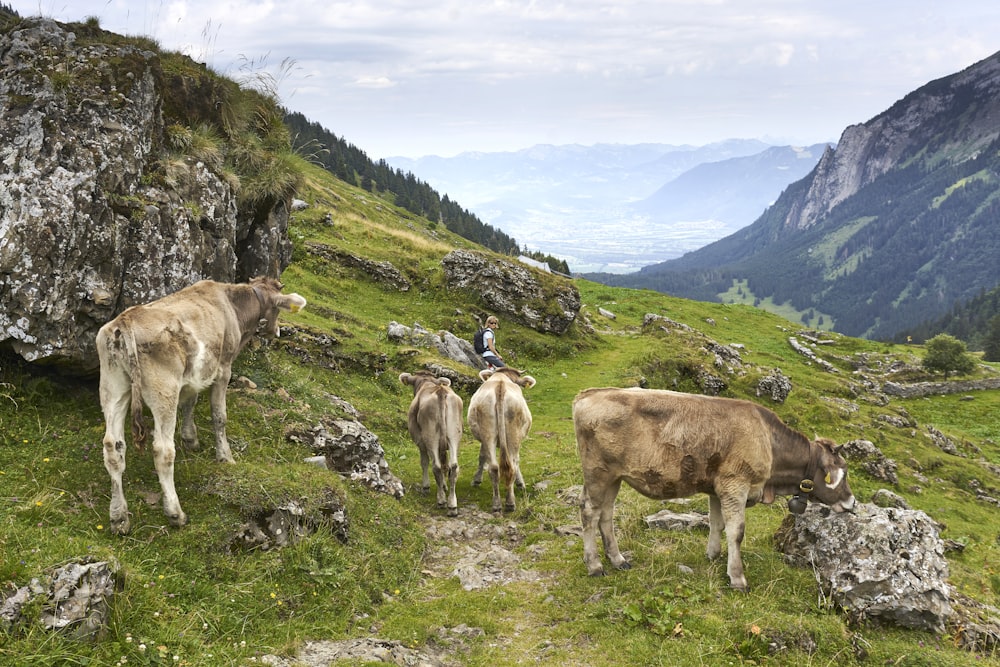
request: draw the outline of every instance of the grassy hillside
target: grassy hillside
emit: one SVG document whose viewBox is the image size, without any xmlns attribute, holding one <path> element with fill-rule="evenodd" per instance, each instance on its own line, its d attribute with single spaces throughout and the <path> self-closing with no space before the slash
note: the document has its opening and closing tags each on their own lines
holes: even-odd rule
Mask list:
<svg viewBox="0 0 1000 667">
<path fill-rule="evenodd" d="M 418 454 L 405 429 L 410 392 L 396 377 L 435 361 L 472 377 L 472 370 L 386 339 L 386 325 L 393 320 L 470 337 L 483 310 L 473 294 L 445 290 L 440 261 L 450 249 L 471 245 L 446 230 L 308 166 L 302 197 L 311 205 L 293 218 L 294 260 L 282 279 L 310 301 L 306 310 L 285 320 L 287 336 L 243 353 L 234 372 L 256 381 L 258 389 L 229 391 L 229 434 L 238 462 L 232 467 L 214 463 L 206 400 L 199 402 L 201 451 L 177 453 L 177 492 L 191 520 L 182 530 L 168 528 L 155 496 L 159 489 L 149 452 L 129 452 L 125 489 L 134 515 L 131 535 L 117 538 L 108 532 L 109 481 L 101 459 L 102 422 L 94 379 L 78 380 L 33 370 L 5 357 L 0 375 L 0 590 L 6 593 L 59 564 L 84 556 L 116 559 L 125 577 L 106 636 L 89 645 L 30 627 L 0 632 L 0 665 L 78 665 L 252 665 L 267 653 L 290 656 L 308 640 L 377 636 L 419 649 L 444 651 L 455 664 L 644 665 L 980 665 L 984 658 L 955 648 L 955 639 L 891 628 L 850 627 L 819 593 L 811 571 L 785 565 L 770 540 L 786 513 L 783 502 L 750 509 L 743 554 L 752 591 L 744 595 L 728 589 L 724 562 L 705 561 L 705 532 L 675 533 L 647 529 L 642 518 L 666 506 L 625 489 L 618 500 L 617 523 L 622 548 L 632 554 L 633 570 L 590 579 L 584 567 L 573 488 L 581 483 L 570 416 L 571 398 L 586 386 L 638 384 L 694 390 L 698 368 L 713 368 L 704 339 L 744 345 L 744 374 L 728 376 L 728 395 L 762 401 L 800 430 L 837 439 L 869 438 L 899 464 L 899 493 L 944 525 L 943 535 L 966 546 L 949 557 L 955 592 L 1000 607 L 1000 549 L 995 506 L 976 499 L 972 480 L 994 497 L 1000 480 L 977 460 L 1000 464 L 996 422 L 1000 391 L 879 404 L 865 399 L 851 362 L 865 355 L 870 366 L 918 359 L 921 350 L 843 337 L 817 351 L 841 371 L 829 374 L 792 350 L 786 339 L 799 325 L 746 306 L 701 303 L 581 281 L 582 318 L 564 337 L 545 336 L 504 319 L 499 343 L 507 358 L 539 381 L 526 395 L 536 420 L 521 455 L 527 485 L 513 514 L 489 517 L 490 490 L 470 485 L 479 449 L 465 429 L 458 489 L 461 519 L 484 522 L 532 576 L 504 585 L 466 591 L 447 562 L 464 544 L 424 530 L 444 522 L 431 494 L 421 494 Z M 391 467 L 407 486 L 402 501 L 379 495 L 300 461 L 313 453 L 286 438 L 286 432 L 339 412 L 331 395 L 350 401 L 381 440 Z M 347 543 L 323 531 L 285 549 L 250 553 L 230 550 L 227 537 L 242 519 L 269 501 L 305 498 L 307 507 L 331 493 L 346 499 L 350 526 Z M 395 265 L 413 284 L 406 293 L 374 282 L 361 271 L 331 263 L 309 250 L 313 243 Z M 757 378 L 778 366 L 795 387 L 784 405 L 753 396 Z M 686 334 L 641 330 L 645 313 L 663 314 L 696 330 Z M 963 456 L 946 455 L 925 435 L 930 424 L 953 438 Z M 862 501 L 883 485 L 854 468 L 851 484 Z M 898 428 L 878 419 L 904 411 L 916 426 Z M 707 511 L 707 498 L 697 497 L 686 507 Z M 599 306 L 616 314 L 614 321 L 598 314 Z"/>
</svg>

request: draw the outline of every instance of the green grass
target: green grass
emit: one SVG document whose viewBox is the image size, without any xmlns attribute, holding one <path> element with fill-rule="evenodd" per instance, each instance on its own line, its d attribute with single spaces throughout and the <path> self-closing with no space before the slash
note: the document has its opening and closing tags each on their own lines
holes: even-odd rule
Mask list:
<svg viewBox="0 0 1000 667">
<path fill-rule="evenodd" d="M 699 366 L 726 375 L 728 395 L 762 401 L 798 429 L 838 439 L 869 438 L 899 464 L 899 493 L 944 525 L 942 536 L 965 543 L 964 553 L 948 555 L 952 581 L 959 592 L 1000 607 L 1000 558 L 994 506 L 975 499 L 970 480 L 995 489 L 1000 482 L 978 459 L 1000 465 L 996 424 L 1000 392 L 880 403 L 861 394 L 851 361 L 857 355 L 913 362 L 922 350 L 831 335 L 837 342 L 816 352 L 840 370 L 829 374 L 794 351 L 787 342 L 799 325 L 750 306 L 701 303 L 581 281 L 582 319 L 563 336 L 543 335 L 505 317 L 499 345 L 539 383 L 525 392 L 535 423 L 521 453 L 527 486 L 514 513 L 490 520 L 503 530 L 514 524 L 522 567 L 538 572 L 541 580 L 465 592 L 455 577 L 426 577 L 422 560 L 433 548 L 421 527 L 422 516 L 439 514 L 432 494 L 421 494 L 418 454 L 405 429 L 410 393 L 396 378 L 429 362 L 445 363 L 471 378 L 473 370 L 386 339 L 391 320 L 470 337 L 483 306 L 472 294 L 446 291 L 439 261 L 451 249 L 472 244 L 306 165 L 302 197 L 313 205 L 293 218 L 294 262 L 282 277 L 289 290 L 304 294 L 310 305 L 285 321 L 287 336 L 244 352 L 233 370 L 257 382 L 258 390 L 229 391 L 229 433 L 238 461 L 231 468 L 214 463 L 206 400 L 198 406 L 201 450 L 177 454 L 177 489 L 191 523 L 182 529 L 170 529 L 152 495 L 159 491 L 149 452 L 130 451 L 125 479 L 134 527 L 129 537 L 115 537 L 108 532 L 109 483 L 101 458 L 102 422 L 94 379 L 75 379 L 2 359 L 0 394 L 0 591 L 79 557 L 115 558 L 124 576 L 107 634 L 93 643 L 79 643 L 30 625 L 0 634 L 0 664 L 81 665 L 114 664 L 247 665 L 264 652 L 290 655 L 307 640 L 376 636 L 419 647 L 438 642 L 438 628 L 467 624 L 484 632 L 464 640 L 455 659 L 460 664 L 641 665 L 980 665 L 982 658 L 954 647 L 954 638 L 891 628 L 853 627 L 820 596 L 811 571 L 786 565 L 771 540 L 786 514 L 782 503 L 750 509 L 743 553 L 752 590 L 744 595 L 728 589 L 724 563 L 705 560 L 705 532 L 676 533 L 646 529 L 643 517 L 667 506 L 624 488 L 616 508 L 619 538 L 635 567 L 600 578 L 586 577 L 580 539 L 556 529 L 580 524 L 578 510 L 559 493 L 581 483 L 570 414 L 571 399 L 583 388 L 602 385 L 668 386 Z M 408 489 L 402 501 L 380 495 L 300 462 L 312 452 L 285 437 L 290 428 L 308 427 L 337 412 L 330 394 L 351 402 L 385 448 L 387 461 Z M 346 544 L 323 529 L 294 546 L 266 552 L 232 552 L 226 538 L 245 517 L 275 498 L 323 499 L 345 497 L 351 529 Z M 412 284 L 405 293 L 309 253 L 306 243 L 319 243 L 368 259 L 391 262 Z M 490 511 L 490 491 L 470 484 L 479 449 L 466 430 L 460 455 L 459 507 Z M 753 395 L 756 378 L 777 367 L 794 383 L 790 397 L 780 406 Z M 742 372 L 724 374 L 703 347 L 707 339 L 744 345 Z M 695 329 L 689 335 L 641 329 L 645 313 L 661 314 Z M 925 430 L 930 424 L 953 438 L 964 457 L 936 450 Z M 862 501 L 884 484 L 853 468 L 851 485 Z M 890 426 L 876 417 L 904 410 L 917 422 L 916 429 Z M 706 510 L 708 499 L 696 496 L 688 507 Z M 598 314 L 599 306 L 617 315 L 613 321 Z M 786 647 L 770 656 L 770 642 Z"/>
</svg>

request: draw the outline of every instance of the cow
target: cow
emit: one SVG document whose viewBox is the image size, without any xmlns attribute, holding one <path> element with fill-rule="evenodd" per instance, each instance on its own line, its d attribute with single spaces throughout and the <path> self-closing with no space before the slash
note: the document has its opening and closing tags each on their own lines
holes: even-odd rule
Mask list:
<svg viewBox="0 0 1000 667">
<path fill-rule="evenodd" d="M 125 421 L 131 404 L 133 441 L 140 450 L 147 436 L 142 421 L 143 401 L 150 408 L 154 421 L 152 455 L 163 494 L 163 510 L 173 526 L 183 526 L 188 521 L 176 494 L 173 475 L 175 453 L 174 438 L 178 407 L 182 415 L 181 438 L 185 447 L 193 448 L 198 440 L 192 412 L 199 393 L 210 386 L 211 411 L 218 462 L 234 462 L 225 431 L 227 421 L 226 394 L 233 360 L 257 332 L 270 337 L 279 336 L 278 311 L 298 312 L 307 301 L 297 294 L 282 294 L 283 285 L 273 278 L 261 277 L 239 285 L 203 280 L 155 301 L 129 308 L 99 329 L 96 340 L 100 364 L 99 394 L 106 427 L 103 443 L 104 462 L 111 479 L 110 525 L 113 533 L 126 534 L 131 522 L 121 480 L 125 469 Z"/>
<path fill-rule="evenodd" d="M 500 485 L 506 492 L 505 508 L 511 512 L 516 506 L 513 486 L 515 481 L 523 489 L 524 483 L 519 464 L 520 445 L 530 430 L 532 422 L 531 413 L 523 396 L 522 387 L 531 389 L 536 383 L 534 378 L 510 367 L 494 369 L 484 369 L 478 374 L 483 383 L 469 400 L 468 421 L 473 436 L 481 443 L 478 469 L 473 480 L 474 485 L 480 485 L 484 469 L 488 469 L 493 485 L 492 512 L 501 512 Z"/>
<path fill-rule="evenodd" d="M 443 509 L 447 504 L 449 516 L 458 516 L 456 487 L 459 470 L 458 456 L 462 433 L 463 400 L 451 388 L 451 380 L 446 377 L 438 377 L 427 371 L 420 371 L 414 374 L 402 373 L 399 377 L 400 382 L 413 387 L 414 395 L 408 411 L 408 430 L 419 451 L 422 471 L 422 488 L 426 493 L 430 487 L 428 466 L 431 461 L 437 487 L 437 505 Z"/>
<path fill-rule="evenodd" d="M 583 474 L 583 490 L 580 502 L 585 564 L 591 576 L 605 574 L 595 540 L 599 529 L 607 558 L 616 569 L 628 569 L 631 565 L 620 552 L 614 532 L 613 517 L 615 499 L 623 481 L 643 495 L 655 499 L 686 497 L 700 492 L 709 494 L 710 524 L 707 555 L 710 560 L 720 556 L 722 528 L 726 531 L 728 554 L 727 572 L 731 587 L 741 591 L 748 590 L 740 550 L 745 528 L 745 507 L 760 502 L 771 503 L 777 495 L 802 495 L 829 505 L 836 512 L 851 511 L 856 503 L 847 481 L 846 462 L 832 441 L 825 439 L 810 440 L 782 422 L 773 411 L 749 401 L 648 389 L 593 388 L 581 391 L 573 401 L 573 422 Z"/>
</svg>

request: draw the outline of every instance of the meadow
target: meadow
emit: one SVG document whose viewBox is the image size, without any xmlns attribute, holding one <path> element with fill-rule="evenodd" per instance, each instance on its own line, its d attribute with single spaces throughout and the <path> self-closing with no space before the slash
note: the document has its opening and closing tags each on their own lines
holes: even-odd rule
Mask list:
<svg viewBox="0 0 1000 667">
<path fill-rule="evenodd" d="M 473 245 L 369 192 L 349 186 L 306 164 L 307 179 L 300 195 L 310 206 L 292 217 L 293 261 L 281 279 L 310 301 L 305 311 L 285 317 L 283 337 L 245 350 L 233 371 L 256 382 L 257 389 L 229 389 L 229 431 L 237 464 L 215 464 L 205 399 L 198 403 L 201 450 L 177 452 L 176 487 L 191 523 L 170 529 L 155 499 L 159 489 L 149 452 L 130 451 L 124 483 L 134 517 L 132 533 L 119 538 L 108 531 L 109 480 L 103 466 L 97 379 L 30 367 L 7 354 L 0 361 L 0 590 L 4 594 L 55 567 L 83 557 L 117 562 L 121 579 L 106 632 L 93 643 L 73 640 L 32 623 L 0 630 L 0 665 L 253 665 L 267 654 L 291 656 L 308 640 L 375 636 L 438 652 L 455 664 L 636 665 L 979 665 L 998 656 L 959 649 L 960 626 L 940 636 L 898 628 L 850 625 L 819 588 L 811 571 L 786 565 L 771 538 L 788 513 L 783 501 L 750 509 L 743 553 L 751 589 L 746 595 L 728 589 L 724 561 L 705 560 L 705 531 L 671 532 L 647 528 L 643 518 L 663 508 L 708 511 L 705 496 L 683 505 L 646 499 L 627 488 L 620 493 L 616 515 L 619 538 L 634 567 L 599 579 L 586 576 L 573 493 L 581 482 L 570 411 L 575 393 L 592 386 L 644 386 L 698 391 L 697 373 L 708 369 L 726 380 L 724 395 L 761 401 L 799 431 L 837 440 L 869 439 L 898 464 L 898 494 L 942 524 L 942 536 L 965 546 L 948 556 L 954 593 L 1000 608 L 1000 551 L 995 505 L 976 498 L 976 487 L 999 496 L 1000 479 L 983 463 L 1000 465 L 997 422 L 1000 391 L 883 402 L 865 386 L 857 369 L 906 364 L 915 380 L 922 350 L 822 333 L 834 342 L 816 351 L 838 371 L 828 372 L 794 351 L 787 341 L 802 325 L 745 305 L 702 303 L 577 280 L 584 306 L 577 321 L 564 336 L 543 335 L 501 315 L 499 345 L 509 362 L 536 377 L 537 386 L 525 392 L 535 423 L 521 453 L 526 486 L 513 513 L 490 516 L 490 489 L 471 485 L 479 449 L 466 428 L 460 455 L 459 518 L 491 528 L 531 577 L 470 590 L 440 566 L 440 536 L 426 529 L 445 518 L 431 494 L 421 493 L 419 459 L 405 427 L 411 392 L 397 377 L 437 362 L 472 378 L 474 371 L 423 348 L 396 345 L 385 334 L 391 320 L 470 338 L 485 311 L 477 293 L 446 289 L 440 261 L 448 251 Z M 314 453 L 286 436 L 338 411 L 333 395 L 351 403 L 382 445 L 391 469 L 406 485 L 401 500 L 379 494 L 302 461 Z M 331 494 L 344 500 L 350 524 L 347 542 L 323 529 L 282 550 L 233 550 L 229 537 L 245 518 L 282 499 L 316 499 Z M 412 283 L 406 293 L 374 281 L 359 269 L 338 265 L 310 252 L 312 242 L 396 266 Z M 756 382 L 776 367 L 791 380 L 794 389 L 783 404 L 756 395 Z M 716 367 L 705 342 L 741 345 L 741 367 L 731 372 Z M 886 484 L 852 468 L 851 485 L 861 502 Z M 688 334 L 641 326 L 647 312 L 690 326 Z M 958 455 L 944 454 L 926 434 L 931 425 L 957 442 Z M 909 427 L 892 426 L 882 416 L 904 417 Z M 998 366 L 982 365 L 976 374 L 996 374 Z M 475 629 L 455 640 L 457 627 Z"/>
</svg>

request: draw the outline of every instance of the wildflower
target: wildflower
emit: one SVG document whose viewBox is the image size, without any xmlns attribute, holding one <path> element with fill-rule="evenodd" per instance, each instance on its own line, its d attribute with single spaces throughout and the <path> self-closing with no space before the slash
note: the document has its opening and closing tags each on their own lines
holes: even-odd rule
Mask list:
<svg viewBox="0 0 1000 667">
<path fill-rule="evenodd" d="M 133 640 L 132 636 L 129 634 L 127 634 L 125 640 L 127 643 L 131 643 Z"/>
<path fill-rule="evenodd" d="M 50 458 L 49 457 L 45 457 L 44 459 L 43 457 L 43 462 L 50 462 Z"/>
<path fill-rule="evenodd" d="M 393 594 L 398 596 L 400 594 L 400 590 L 399 589 L 395 589 Z"/>
<path fill-rule="evenodd" d="M 36 501 L 36 506 L 41 507 L 43 503 L 41 502 L 43 501 Z"/>
<path fill-rule="evenodd" d="M 161 573 L 158 577 L 159 580 L 162 580 L 166 577 L 162 574 Z"/>
<path fill-rule="evenodd" d="M 276 598 L 276 594 L 273 592 L 271 592 L 270 595 L 271 598 L 274 599 Z"/>
<path fill-rule="evenodd" d="M 761 633 L 761 629 L 758 625 L 754 624 L 752 624 L 750 628 L 750 632 L 755 636 L 759 636 Z"/>
<path fill-rule="evenodd" d="M 104 528 L 102 524 L 99 524 L 95 527 L 100 531 L 104 529 L 102 528 Z"/>
<path fill-rule="evenodd" d="M 139 651 L 141 652 L 145 652 L 147 648 L 146 644 L 142 643 L 141 642 L 138 646 Z"/>
</svg>

